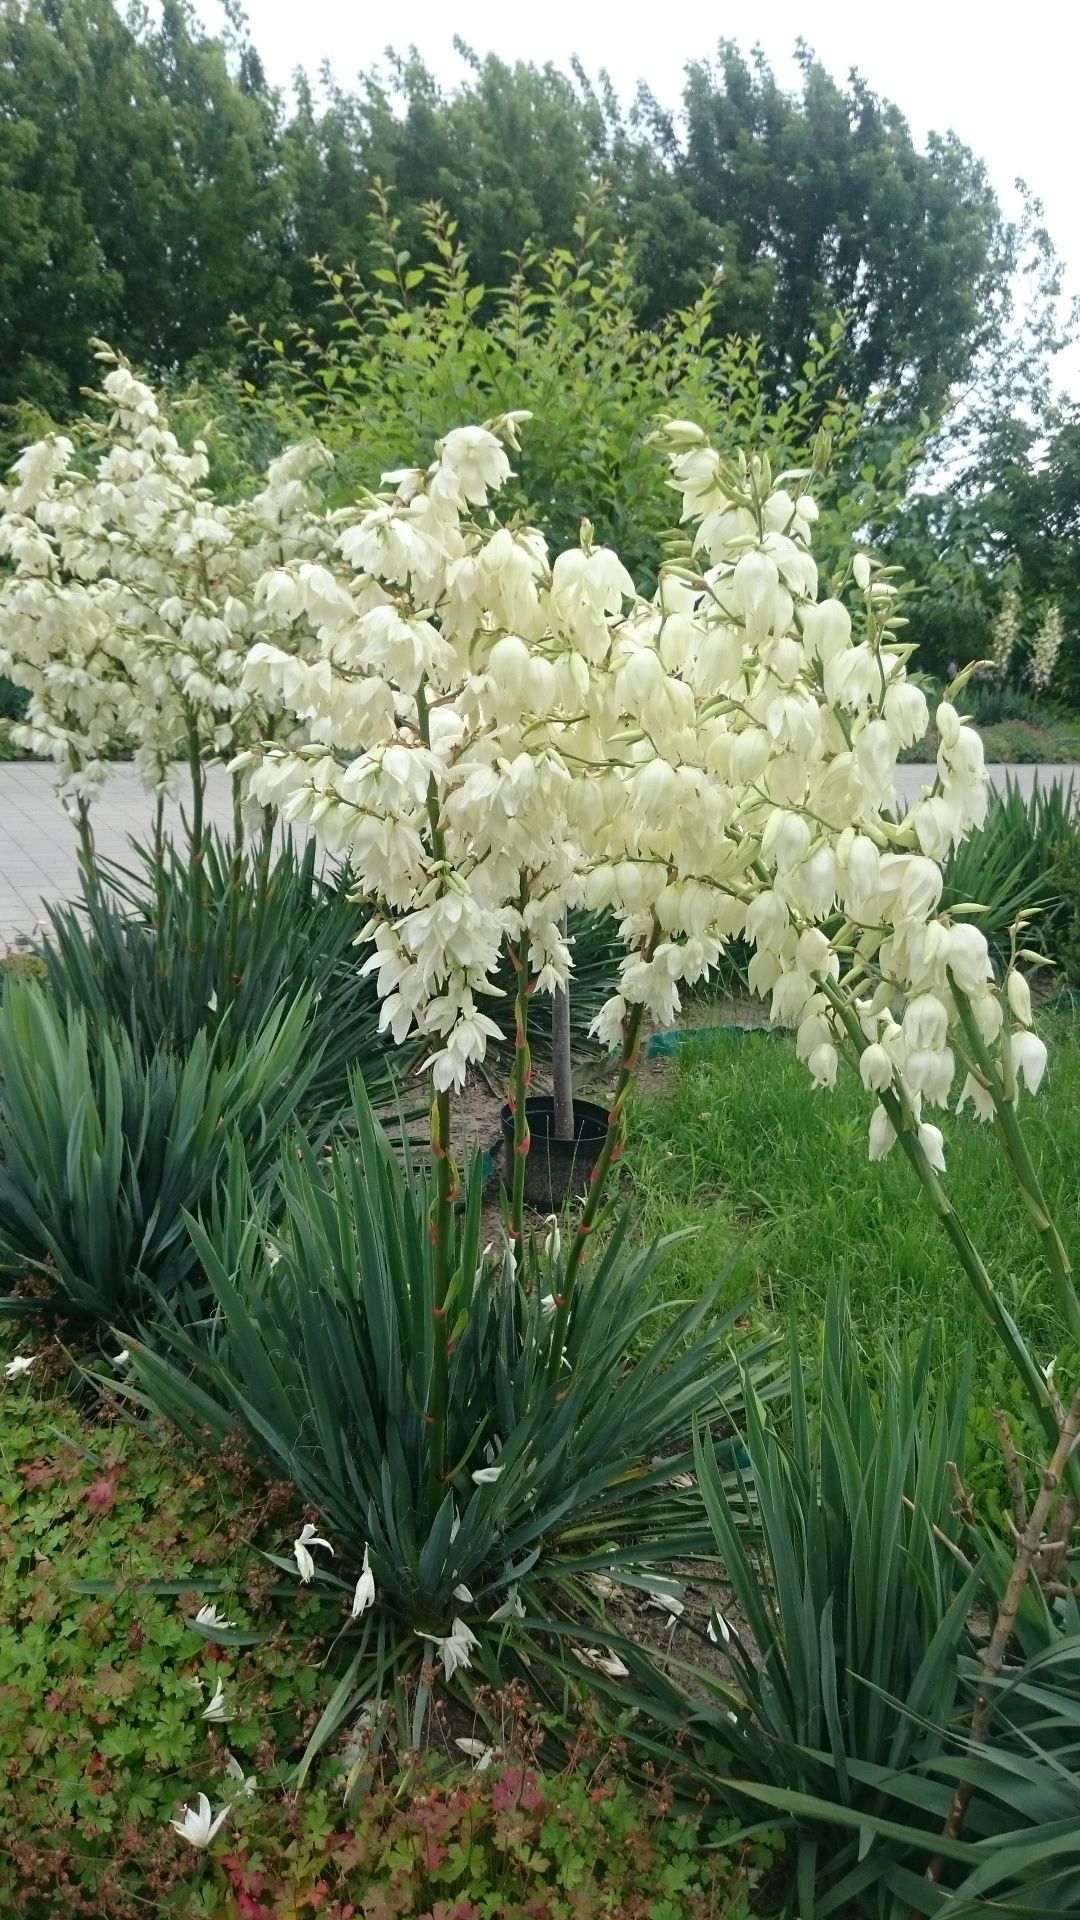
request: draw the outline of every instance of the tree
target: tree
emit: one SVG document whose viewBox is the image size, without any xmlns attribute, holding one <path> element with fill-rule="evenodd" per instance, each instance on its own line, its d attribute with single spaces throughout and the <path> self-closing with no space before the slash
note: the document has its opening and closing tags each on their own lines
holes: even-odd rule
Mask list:
<svg viewBox="0 0 1080 1920">
<path fill-rule="evenodd" d="M 139 8 L 122 17 L 108 0 L 0 0 L 0 203 L 5 241 L 0 260 L 0 403 L 32 399 L 63 413 L 91 371 L 90 336 L 110 336 L 142 363 L 162 372 L 226 345 L 229 310 L 247 304 L 271 310 L 278 292 L 283 213 L 281 176 L 276 157 L 278 105 L 235 18 L 229 44 L 205 37 L 186 0 L 165 0 L 158 25 Z"/>
<path fill-rule="evenodd" d="M 457 220 L 480 279 L 493 288 L 506 279 L 506 258 L 530 241 L 543 248 L 568 244 L 575 205 L 592 181 L 608 179 L 617 224 L 632 246 L 645 295 L 642 317 L 650 325 L 691 300 L 718 267 L 723 275 L 715 316 L 719 333 L 761 334 L 773 370 L 789 385 L 800 378 L 807 340 L 840 309 L 852 317 L 842 377 L 856 399 L 888 387 L 897 420 L 938 414 L 993 336 L 1017 251 L 1017 231 L 1005 220 L 981 163 L 953 136 L 933 137 L 920 153 L 901 112 L 854 75 L 842 87 L 800 46 L 801 91 L 785 93 L 760 51 L 748 57 L 725 41 L 714 59 L 690 64 L 680 113 L 671 112 L 644 89 L 627 117 L 604 79 L 595 87 L 578 64 L 571 74 L 464 53 L 468 74 L 455 92 L 445 95 L 415 52 L 363 80 L 352 102 L 335 92 L 331 111 L 348 120 L 359 176 L 379 177 L 393 188 L 408 242 L 416 242 L 415 207 L 437 197 Z"/>
</svg>

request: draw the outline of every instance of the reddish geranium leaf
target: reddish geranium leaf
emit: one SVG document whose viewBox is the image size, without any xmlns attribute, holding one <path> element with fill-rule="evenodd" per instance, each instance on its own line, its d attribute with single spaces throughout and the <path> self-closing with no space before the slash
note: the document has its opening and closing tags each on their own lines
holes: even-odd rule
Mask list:
<svg viewBox="0 0 1080 1920">
<path fill-rule="evenodd" d="M 86 1498 L 87 1504 L 92 1512 L 99 1513 L 107 1511 L 116 1503 L 116 1476 L 115 1471 L 111 1474 L 102 1475 L 91 1483 L 87 1490 Z"/>
</svg>

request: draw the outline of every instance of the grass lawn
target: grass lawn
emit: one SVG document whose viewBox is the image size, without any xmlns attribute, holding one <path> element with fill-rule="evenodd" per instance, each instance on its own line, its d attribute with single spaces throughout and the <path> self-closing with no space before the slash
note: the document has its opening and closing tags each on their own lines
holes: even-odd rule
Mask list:
<svg viewBox="0 0 1080 1920">
<path fill-rule="evenodd" d="M 718 1029 L 700 1046 L 682 1048 L 672 1061 L 670 1083 L 636 1098 L 626 1154 L 627 1195 L 646 1233 L 693 1229 L 667 1265 L 671 1293 L 696 1292 L 731 1260 L 730 1294 L 752 1296 L 764 1318 L 777 1322 L 792 1310 L 812 1343 L 830 1279 L 844 1280 L 869 1350 L 934 1315 L 950 1344 L 978 1333 L 970 1292 L 941 1227 L 927 1210 L 914 1174 L 897 1149 L 881 1164 L 868 1162 L 866 1140 L 871 1103 L 852 1073 L 843 1071 L 833 1093 L 815 1090 L 788 1034 Z M 947 1190 L 1020 1326 L 1044 1361 L 1060 1347 L 1061 1334 L 1035 1239 L 992 1132 L 967 1118 L 935 1114 L 946 1137 Z M 1041 1023 L 1051 1052 L 1047 1079 L 1037 1098 L 1023 1102 L 1022 1116 L 1047 1195 L 1074 1263 L 1080 1255 L 1080 1016 L 1071 1009 L 1048 1014 Z M 984 1359 L 994 1351 L 988 1329 L 977 1344 Z"/>
</svg>

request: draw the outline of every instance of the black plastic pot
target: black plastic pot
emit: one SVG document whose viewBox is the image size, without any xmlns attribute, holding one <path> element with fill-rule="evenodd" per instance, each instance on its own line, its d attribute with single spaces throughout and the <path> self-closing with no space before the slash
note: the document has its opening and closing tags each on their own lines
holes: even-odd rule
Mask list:
<svg viewBox="0 0 1080 1920">
<path fill-rule="evenodd" d="M 554 1102 L 552 1096 L 538 1095 L 526 1099 L 526 1111 L 531 1143 L 525 1163 L 525 1204 L 542 1213 L 558 1212 L 571 1194 L 582 1192 L 600 1155 L 608 1129 L 608 1108 L 591 1101 L 573 1101 L 574 1140 L 557 1140 L 554 1135 Z M 512 1184 L 514 1159 L 514 1118 L 509 1104 L 501 1111 L 501 1129 L 504 1146 L 505 1177 L 508 1186 Z"/>
</svg>

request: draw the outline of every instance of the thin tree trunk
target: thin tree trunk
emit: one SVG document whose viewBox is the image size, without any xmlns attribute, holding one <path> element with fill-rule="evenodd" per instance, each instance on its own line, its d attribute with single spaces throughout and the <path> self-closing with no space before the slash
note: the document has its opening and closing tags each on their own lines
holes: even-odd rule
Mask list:
<svg viewBox="0 0 1080 1920">
<path fill-rule="evenodd" d="M 554 1138 L 560 1141 L 572 1141 L 574 1137 L 574 1123 L 570 1033 L 570 1003 L 568 991 L 557 988 L 553 996 L 551 1021 L 552 1043 L 552 1081 L 554 1112 Z M 564 912 L 560 930 L 565 940 L 567 932 L 567 919 Z"/>
</svg>

